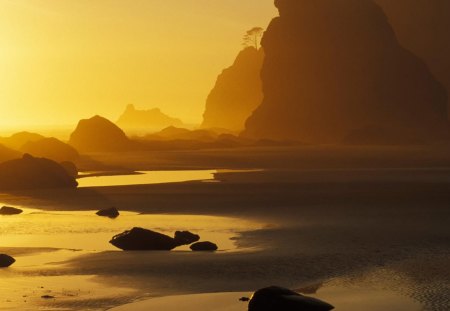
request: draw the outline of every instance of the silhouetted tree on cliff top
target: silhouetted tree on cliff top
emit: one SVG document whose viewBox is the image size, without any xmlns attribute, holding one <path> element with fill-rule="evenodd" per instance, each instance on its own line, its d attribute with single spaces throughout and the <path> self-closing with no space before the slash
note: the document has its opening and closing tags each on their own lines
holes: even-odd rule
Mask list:
<svg viewBox="0 0 450 311">
<path fill-rule="evenodd" d="M 264 29 L 260 27 L 254 27 L 246 32 L 243 39 L 243 45 L 247 47 L 250 46 L 254 46 L 258 51 L 259 47 L 259 42 L 262 37 L 263 33 L 264 33 Z"/>
</svg>

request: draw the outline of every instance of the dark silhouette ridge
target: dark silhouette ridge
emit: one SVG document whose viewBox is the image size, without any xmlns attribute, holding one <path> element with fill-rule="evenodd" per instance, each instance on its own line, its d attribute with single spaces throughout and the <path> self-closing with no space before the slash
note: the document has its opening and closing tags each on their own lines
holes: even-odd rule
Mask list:
<svg viewBox="0 0 450 311">
<path fill-rule="evenodd" d="M 21 147 L 28 142 L 32 142 L 40 140 L 45 138 L 45 137 L 39 134 L 28 132 L 19 132 L 14 134 L 9 137 L 1 137 L 0 140 L 0 144 L 2 144 L 8 147 L 16 150 L 20 150 Z"/>
<path fill-rule="evenodd" d="M 214 141 L 218 136 L 215 132 L 208 130 L 204 129 L 198 130 L 191 130 L 183 128 L 179 128 L 171 126 L 172 127 L 168 127 L 157 133 L 145 136 L 145 139 L 158 141 L 159 140 L 165 141 L 170 140 L 190 140 L 207 142 Z"/>
<path fill-rule="evenodd" d="M 381 5 L 387 16 L 397 35 L 398 39 L 403 46 L 425 60 L 430 69 L 437 79 L 445 85 L 448 93 L 450 93 L 450 1 L 446 0 L 376 0 L 377 4 Z"/>
<path fill-rule="evenodd" d="M 0 164 L 0 189 L 3 190 L 39 189 L 48 188 L 75 188 L 78 184 L 73 176 L 70 176 L 62 166 L 51 160 L 43 158 L 36 158 L 26 153 L 21 159 L 10 160 Z"/>
<path fill-rule="evenodd" d="M 0 145 L 0 163 L 6 161 L 18 158 L 21 156 L 21 153 L 15 150 L 13 150 L 2 145 Z"/>
<path fill-rule="evenodd" d="M 163 113 L 160 109 L 156 108 L 148 110 L 137 110 L 134 105 L 128 105 L 125 111 L 119 118 L 116 124 L 127 132 L 141 132 L 146 133 L 159 131 L 165 128 L 170 126 L 181 127 L 185 124 L 179 119 L 173 118 Z"/>
<path fill-rule="evenodd" d="M 264 100 L 247 121 L 244 137 L 295 140 L 314 143 L 338 143 L 352 130 L 374 125 L 380 128 L 388 128 L 399 133 L 407 132 L 415 138 L 425 140 L 442 138 L 448 131 L 446 104 L 447 96 L 445 89 L 436 81 L 422 61 L 400 45 L 381 8 L 370 0 L 318 0 L 314 1 L 298 0 L 279 0 L 275 2 L 280 12 L 280 17 L 274 18 L 261 41 L 266 55 L 262 71 Z"/>
<path fill-rule="evenodd" d="M 30 154 L 34 156 L 47 158 L 53 160 L 57 162 L 62 162 L 69 161 L 73 162 L 78 160 L 80 156 L 77 150 L 71 146 L 55 138 L 45 138 L 40 140 L 34 141 L 29 141 L 23 145 L 20 151 Z"/>
<path fill-rule="evenodd" d="M 78 149 L 76 150 L 89 152 L 102 151 L 118 151 L 127 150 L 134 147 L 133 143 L 119 127 L 112 122 L 100 116 L 91 117 L 93 118 L 81 120 L 78 124 L 74 132 L 71 134 L 69 144 Z"/>
<path fill-rule="evenodd" d="M 262 49 L 258 50 L 253 47 L 247 47 L 239 53 L 233 65 L 225 70 L 218 76 L 216 84 L 208 96 L 202 126 L 204 128 L 223 128 L 239 132 L 244 129 L 246 120 L 251 114 L 260 104 L 262 100 L 262 88 L 260 74 L 262 64 L 264 56 Z"/>
</svg>

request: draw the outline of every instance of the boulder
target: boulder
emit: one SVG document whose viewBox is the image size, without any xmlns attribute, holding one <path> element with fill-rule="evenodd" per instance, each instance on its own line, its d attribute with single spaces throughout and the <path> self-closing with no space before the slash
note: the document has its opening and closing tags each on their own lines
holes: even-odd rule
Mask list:
<svg viewBox="0 0 450 311">
<path fill-rule="evenodd" d="M 215 244 L 211 242 L 207 241 L 203 242 L 198 242 L 191 245 L 190 248 L 193 251 L 214 251 L 218 250 L 218 246 Z"/>
<path fill-rule="evenodd" d="M 0 268 L 5 268 L 11 266 L 16 260 L 12 257 L 8 255 L 4 254 L 0 254 Z"/>
<path fill-rule="evenodd" d="M 33 189 L 56 188 L 76 188 L 78 184 L 74 177 L 69 175 L 63 167 L 57 163 L 51 160 L 43 158 L 36 158 L 28 154 L 24 154 L 22 158 L 8 161 L 0 164 L 0 190 L 18 190 Z"/>
<path fill-rule="evenodd" d="M 112 207 L 110 208 L 99 210 L 96 214 L 96 215 L 104 217 L 115 218 L 117 218 L 120 214 L 116 207 Z"/>
<path fill-rule="evenodd" d="M 110 243 L 118 248 L 127 251 L 150 250 L 171 250 L 178 246 L 174 238 L 157 232 L 137 227 L 132 229 L 124 232 L 113 237 Z"/>
<path fill-rule="evenodd" d="M 78 125 L 70 137 L 69 144 L 78 150 L 84 152 L 101 152 L 124 151 L 134 147 L 133 143 L 119 127 L 112 122 L 100 116 L 95 116 L 91 118 L 79 121 Z"/>
<path fill-rule="evenodd" d="M 24 211 L 23 210 L 16 208 L 8 206 L 2 206 L 4 207 L 0 208 L 0 215 L 15 215 L 20 214 Z"/>
<path fill-rule="evenodd" d="M 194 234 L 188 231 L 176 231 L 174 236 L 175 240 L 178 245 L 189 245 L 200 240 L 200 236 L 196 234 Z"/>
<path fill-rule="evenodd" d="M 331 305 L 318 299 L 301 295 L 295 292 L 285 288 L 274 286 L 270 287 L 264 288 L 255 292 L 250 300 L 248 310 L 251 311 L 328 311 L 335 308 Z"/>
</svg>

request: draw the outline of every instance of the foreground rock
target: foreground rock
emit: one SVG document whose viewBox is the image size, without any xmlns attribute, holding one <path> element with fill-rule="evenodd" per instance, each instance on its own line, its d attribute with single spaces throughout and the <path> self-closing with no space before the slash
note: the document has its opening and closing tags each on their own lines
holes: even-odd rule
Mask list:
<svg viewBox="0 0 450 311">
<path fill-rule="evenodd" d="M 218 246 L 215 244 L 211 242 L 207 241 L 203 242 L 198 242 L 191 245 L 190 248 L 193 251 L 214 251 L 218 250 Z"/>
<path fill-rule="evenodd" d="M 301 295 L 291 290 L 275 286 L 261 289 L 255 292 L 250 300 L 248 310 L 251 311 L 328 311 L 335 308 L 331 305 L 318 299 Z"/>
<path fill-rule="evenodd" d="M 150 250 L 171 250 L 178 246 L 174 238 L 160 233 L 145 229 L 137 227 L 132 229 L 124 232 L 113 237 L 110 243 L 118 248 L 127 251 Z"/>
<path fill-rule="evenodd" d="M 8 255 L 4 254 L 0 254 L 0 268 L 5 268 L 11 266 L 14 262 L 15 264 L 15 259 L 12 257 Z"/>
<path fill-rule="evenodd" d="M 313 1 L 299 0 L 276 0 L 276 4 L 281 14 L 273 20 L 262 38 L 265 58 L 261 73 L 264 97 L 263 102 L 247 121 L 244 136 L 257 139 L 290 140 L 311 143 L 339 143 L 350 131 L 371 126 L 391 130 L 388 134 L 407 135 L 408 139 L 422 140 L 427 142 L 444 139 L 448 136 L 447 97 L 445 88 L 436 80 L 422 60 L 400 45 L 390 24 L 382 9 L 371 0 L 317 0 Z"/>
<path fill-rule="evenodd" d="M 43 158 L 36 158 L 26 153 L 22 158 L 8 161 L 0 164 L 0 190 L 16 190 L 33 189 L 56 188 L 76 188 L 78 184 L 74 177 L 69 175 L 63 167 L 57 163 L 51 160 Z"/>
<path fill-rule="evenodd" d="M 120 214 L 116 207 L 112 207 L 110 208 L 99 210 L 96 214 L 96 215 L 104 217 L 115 218 L 117 218 Z"/>
<path fill-rule="evenodd" d="M 200 236 L 196 234 L 194 234 L 188 231 L 176 231 L 174 236 L 175 240 L 178 245 L 189 245 L 200 240 Z"/>
<path fill-rule="evenodd" d="M 2 206 L 4 207 L 0 208 L 0 215 L 15 215 L 20 214 L 24 211 L 23 210 L 16 208 L 8 206 Z"/>
</svg>

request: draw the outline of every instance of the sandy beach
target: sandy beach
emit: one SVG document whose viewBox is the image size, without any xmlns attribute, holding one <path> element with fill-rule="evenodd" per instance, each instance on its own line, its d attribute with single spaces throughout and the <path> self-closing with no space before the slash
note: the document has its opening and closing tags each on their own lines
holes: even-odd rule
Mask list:
<svg viewBox="0 0 450 311">
<path fill-rule="evenodd" d="M 288 170 L 268 167 L 261 171 L 216 173 L 216 182 L 194 181 L 190 182 L 86 188 L 71 190 L 17 192 L 1 195 L 0 201 L 6 204 L 68 215 L 75 222 L 86 223 L 90 216 L 101 232 L 95 235 L 97 246 L 92 249 L 87 241 L 84 248 L 82 237 L 89 239 L 89 233 L 79 232 L 80 241 L 75 234 L 63 241 L 65 246 L 55 243 L 49 248 L 35 248 L 21 245 L 0 247 L 0 252 L 8 252 L 18 259 L 17 266 L 1 273 L 1 287 L 5 294 L 0 310 L 36 310 L 36 306 L 46 310 L 139 310 L 143 308 L 163 308 L 168 310 L 179 302 L 196 310 L 246 310 L 246 304 L 235 300 L 257 289 L 274 284 L 300 290 L 309 287 L 305 293 L 333 302 L 338 310 L 385 310 L 448 310 L 450 298 L 448 263 L 450 259 L 450 214 L 449 169 L 443 166 L 442 156 L 438 154 L 434 162 L 428 157 L 416 166 L 364 168 L 360 167 L 326 167 L 306 170 L 299 168 Z M 219 252 L 198 254 L 187 251 L 157 252 L 125 252 L 108 248 L 108 238 L 119 232 L 122 226 L 110 228 L 109 220 L 95 218 L 94 211 L 114 205 L 124 212 L 124 227 L 135 224 L 162 230 L 187 229 L 202 230 L 202 223 L 209 223 L 203 232 L 228 232 L 232 247 L 219 246 Z M 178 219 L 169 226 L 162 223 L 157 227 L 144 217 L 158 217 Z M 214 222 L 202 217 L 228 217 L 228 221 L 214 228 Z M 230 160 L 226 168 L 241 169 L 245 166 Z M 42 293 L 51 293 L 52 299 L 41 299 Z M 199 223 L 193 223 L 191 217 L 200 217 Z M 186 167 L 192 169 L 192 161 L 186 161 Z M 392 163 L 393 159 L 387 158 L 383 163 Z M 195 308 L 197 302 L 205 307 Z"/>
</svg>

